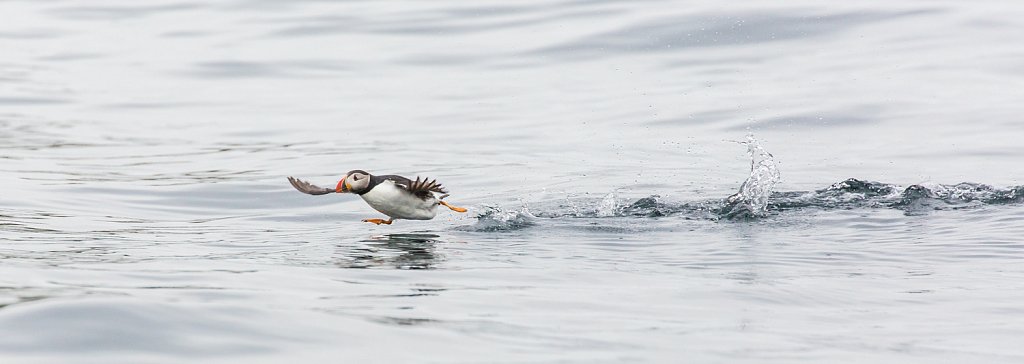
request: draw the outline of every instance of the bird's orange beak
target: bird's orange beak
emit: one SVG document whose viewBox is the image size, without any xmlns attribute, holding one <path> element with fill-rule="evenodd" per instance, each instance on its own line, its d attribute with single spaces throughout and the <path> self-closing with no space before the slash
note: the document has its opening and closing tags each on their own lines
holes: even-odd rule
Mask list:
<svg viewBox="0 0 1024 364">
<path fill-rule="evenodd" d="M 350 188 L 349 188 L 348 184 L 345 183 L 346 181 L 347 176 L 341 179 L 337 185 L 336 189 L 336 193 L 344 193 L 349 192 Z"/>
</svg>

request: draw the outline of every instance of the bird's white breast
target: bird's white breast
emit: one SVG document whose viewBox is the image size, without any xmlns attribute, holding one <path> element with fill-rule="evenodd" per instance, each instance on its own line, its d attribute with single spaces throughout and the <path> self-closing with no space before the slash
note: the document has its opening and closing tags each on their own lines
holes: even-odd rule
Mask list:
<svg viewBox="0 0 1024 364">
<path fill-rule="evenodd" d="M 390 217 L 399 219 L 422 220 L 429 220 L 436 216 L 436 211 L 438 203 L 436 199 L 432 196 L 425 200 L 418 197 L 396 185 L 393 181 L 387 180 L 376 185 L 372 189 L 361 196 L 372 208 Z"/>
</svg>

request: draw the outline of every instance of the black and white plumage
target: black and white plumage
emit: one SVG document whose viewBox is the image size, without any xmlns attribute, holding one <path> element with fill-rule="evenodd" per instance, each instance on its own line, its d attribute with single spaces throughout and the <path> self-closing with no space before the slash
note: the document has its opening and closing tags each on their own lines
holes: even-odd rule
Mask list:
<svg viewBox="0 0 1024 364">
<path fill-rule="evenodd" d="M 288 177 L 289 182 L 299 191 L 311 195 L 320 195 L 332 193 L 353 193 L 359 195 L 369 205 L 376 210 L 388 216 L 390 220 L 372 219 L 362 220 L 378 224 L 390 224 L 394 219 L 427 220 L 434 218 L 437 213 L 437 206 L 441 205 L 458 212 L 466 212 L 466 209 L 453 206 L 441 200 L 448 196 L 448 191 L 437 181 L 418 177 L 414 180 L 396 175 L 385 175 L 375 176 L 361 170 L 354 170 L 349 172 L 338 183 L 336 189 L 322 188 L 292 177 Z"/>
</svg>

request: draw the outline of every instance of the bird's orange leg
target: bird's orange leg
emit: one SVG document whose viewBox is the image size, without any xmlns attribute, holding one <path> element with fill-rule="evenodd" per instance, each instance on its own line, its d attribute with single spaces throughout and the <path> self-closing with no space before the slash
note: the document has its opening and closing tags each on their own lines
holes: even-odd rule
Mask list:
<svg viewBox="0 0 1024 364">
<path fill-rule="evenodd" d="M 453 206 L 443 201 L 439 201 L 439 204 L 444 206 L 452 210 L 457 212 L 464 213 L 468 211 L 466 208 L 459 207 Z"/>
<path fill-rule="evenodd" d="M 388 225 L 392 224 L 393 220 L 394 219 L 388 219 L 388 220 L 373 218 L 375 219 L 363 219 L 362 222 L 366 222 L 373 223 L 377 225 L 384 224 Z"/>
</svg>

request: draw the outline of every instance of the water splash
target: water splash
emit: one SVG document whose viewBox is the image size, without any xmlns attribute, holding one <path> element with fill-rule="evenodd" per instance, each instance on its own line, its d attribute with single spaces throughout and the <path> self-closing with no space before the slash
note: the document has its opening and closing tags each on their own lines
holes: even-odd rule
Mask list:
<svg viewBox="0 0 1024 364">
<path fill-rule="evenodd" d="M 1014 203 L 1024 202 L 1024 186 L 1003 190 L 983 184 L 963 182 L 953 185 L 934 184 L 929 186 L 923 185 L 912 185 L 906 188 L 896 201 L 889 203 L 892 207 L 902 209 L 910 215 L 920 215 L 932 210 L 958 209 L 986 205 Z"/>
<path fill-rule="evenodd" d="M 485 205 L 475 210 L 480 211 L 476 217 L 477 220 L 475 224 L 466 227 L 466 230 L 475 231 L 506 231 L 522 229 L 531 226 L 535 224 L 536 218 L 525 205 L 519 210 L 505 210 L 498 206 L 494 205 Z"/>
<path fill-rule="evenodd" d="M 510 230 L 532 226 L 540 219 L 567 218 L 614 218 L 618 217 L 647 218 L 673 217 L 695 220 L 741 220 L 758 219 L 791 211 L 808 209 L 825 210 L 839 210 L 884 208 L 902 210 L 908 215 L 925 215 L 933 211 L 972 208 L 982 206 L 1024 203 L 1024 186 L 1002 189 L 979 183 L 961 183 L 952 185 L 936 184 L 917 184 L 906 187 L 878 182 L 851 178 L 814 191 L 792 191 L 774 192 L 762 189 L 751 189 L 746 192 L 766 193 L 753 199 L 744 199 L 740 197 L 744 189 L 729 198 L 686 202 L 667 202 L 657 195 L 640 198 L 630 203 L 624 203 L 612 193 L 601 199 L 574 199 L 571 204 L 535 204 L 539 211 L 534 216 L 527 209 L 507 211 L 492 206 L 482 214 L 473 229 L 485 231 Z"/>
<path fill-rule="evenodd" d="M 820 190 L 801 192 L 780 192 L 772 195 L 769 205 L 769 211 L 781 211 L 806 208 L 831 209 L 875 208 L 892 208 L 902 210 L 911 215 L 917 215 L 936 210 L 961 209 L 987 205 L 996 205 L 1018 203 L 1024 203 L 1024 186 L 1001 189 L 983 184 L 965 182 L 951 185 L 939 184 L 914 184 L 905 188 L 896 185 L 850 178 Z"/>
<path fill-rule="evenodd" d="M 744 143 L 751 158 L 751 172 L 736 193 L 726 198 L 678 203 L 665 202 L 657 195 L 640 198 L 628 204 L 613 191 L 600 198 L 576 198 L 568 194 L 561 203 L 555 201 L 533 203 L 538 211 L 534 215 L 525 205 L 519 210 L 504 210 L 497 206 L 483 206 L 477 218 L 477 223 L 466 228 L 473 231 L 495 231 L 516 230 L 535 225 L 539 219 L 560 218 L 612 218 L 619 217 L 654 218 L 671 216 L 699 220 L 743 220 L 758 219 L 796 209 L 843 210 L 863 208 L 888 208 L 902 210 L 908 215 L 924 215 L 937 210 L 960 209 L 988 205 L 1024 203 L 1024 185 L 1002 189 L 983 184 L 966 182 L 951 185 L 937 184 L 917 184 L 904 187 L 897 185 L 851 178 L 814 191 L 773 191 L 780 180 L 780 173 L 773 155 L 765 150 L 751 134 Z"/>
<path fill-rule="evenodd" d="M 722 216 L 731 219 L 738 219 L 762 217 L 766 215 L 770 197 L 775 187 L 780 180 L 780 173 L 773 156 L 764 149 L 752 135 L 748 135 L 746 141 L 741 143 L 746 144 L 751 160 L 751 170 L 750 174 L 740 187 L 739 191 L 725 200 L 727 204 L 722 212 Z"/>
<path fill-rule="evenodd" d="M 613 191 L 604 196 L 597 206 L 596 215 L 599 217 L 607 217 L 616 216 L 619 214 L 619 210 L 616 193 Z"/>
</svg>

